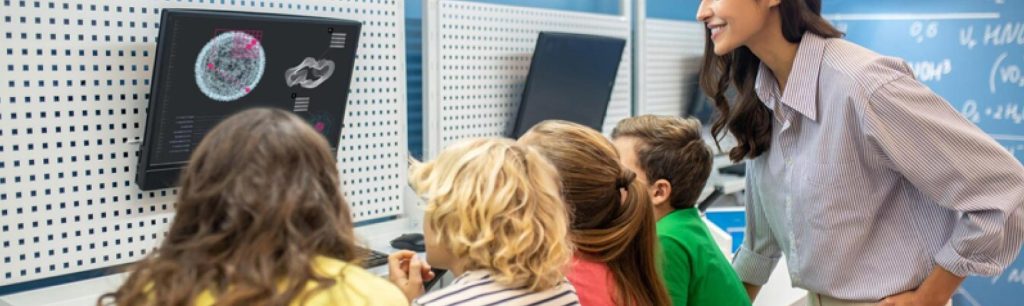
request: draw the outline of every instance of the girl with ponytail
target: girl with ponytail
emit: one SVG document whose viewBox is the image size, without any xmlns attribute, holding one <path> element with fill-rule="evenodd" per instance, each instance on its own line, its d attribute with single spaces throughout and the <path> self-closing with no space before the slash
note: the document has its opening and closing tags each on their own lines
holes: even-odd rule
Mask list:
<svg viewBox="0 0 1024 306">
<path fill-rule="evenodd" d="M 564 186 L 563 194 L 572 216 L 570 237 L 578 249 L 567 277 L 577 290 L 582 306 L 625 305 L 629 306 L 666 305 L 672 304 L 659 273 L 656 258 L 657 245 L 654 215 L 644 183 L 636 179 L 637 175 L 620 164 L 618 154 L 611 142 L 598 132 L 582 125 L 563 121 L 544 121 L 533 127 L 518 141 L 537 149 L 552 162 L 558 170 Z"/>
</svg>

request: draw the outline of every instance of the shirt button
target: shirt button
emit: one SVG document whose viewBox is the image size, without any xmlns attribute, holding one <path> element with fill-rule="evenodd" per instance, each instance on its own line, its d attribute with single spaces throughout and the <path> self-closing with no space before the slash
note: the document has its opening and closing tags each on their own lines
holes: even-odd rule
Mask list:
<svg viewBox="0 0 1024 306">
<path fill-rule="evenodd" d="M 791 166 L 793 163 L 792 159 L 786 159 L 786 165 Z"/>
</svg>

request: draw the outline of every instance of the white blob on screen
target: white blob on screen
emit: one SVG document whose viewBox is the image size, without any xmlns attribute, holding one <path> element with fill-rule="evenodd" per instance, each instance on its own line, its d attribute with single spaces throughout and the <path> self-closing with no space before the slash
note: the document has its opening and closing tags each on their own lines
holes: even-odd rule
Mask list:
<svg viewBox="0 0 1024 306">
<path fill-rule="evenodd" d="M 317 87 L 331 77 L 335 68 L 334 62 L 328 59 L 323 59 L 317 60 L 311 57 L 306 57 L 299 65 L 286 70 L 285 75 L 286 84 L 290 87 L 297 85 L 307 89 L 312 89 Z"/>
<path fill-rule="evenodd" d="M 230 102 L 243 97 L 255 89 L 263 74 L 266 62 L 264 50 L 259 40 L 250 34 L 238 31 L 230 31 L 218 35 L 207 43 L 200 52 L 195 64 L 195 78 L 200 91 L 213 100 L 223 102 Z"/>
</svg>

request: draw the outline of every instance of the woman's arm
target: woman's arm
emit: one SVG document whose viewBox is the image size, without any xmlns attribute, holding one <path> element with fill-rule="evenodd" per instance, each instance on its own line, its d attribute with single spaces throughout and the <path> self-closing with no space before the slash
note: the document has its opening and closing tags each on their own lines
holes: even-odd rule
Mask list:
<svg viewBox="0 0 1024 306">
<path fill-rule="evenodd" d="M 771 231 L 769 224 L 758 195 L 758 183 L 751 170 L 751 161 L 747 161 L 748 169 L 746 179 L 747 188 L 745 192 L 746 230 L 743 241 L 733 260 L 733 267 L 747 290 L 750 300 L 754 301 L 761 287 L 766 283 L 781 257 L 781 250 Z"/>
<path fill-rule="evenodd" d="M 994 140 L 955 111 L 947 102 L 907 74 L 890 82 L 875 91 L 864 108 L 862 121 L 869 144 L 883 155 L 888 166 L 899 172 L 920 191 L 942 207 L 961 213 L 951 236 L 935 257 L 936 268 L 926 282 L 919 289 L 940 290 L 968 275 L 995 275 L 1006 267 L 1019 253 L 1024 236 L 1024 167 L 1006 150 Z"/>
</svg>

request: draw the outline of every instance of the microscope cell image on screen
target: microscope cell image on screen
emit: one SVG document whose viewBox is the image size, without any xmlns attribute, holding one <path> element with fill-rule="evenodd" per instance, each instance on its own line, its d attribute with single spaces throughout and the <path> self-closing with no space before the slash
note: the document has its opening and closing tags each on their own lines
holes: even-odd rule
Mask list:
<svg viewBox="0 0 1024 306">
<path fill-rule="evenodd" d="M 317 60 L 311 57 L 306 57 L 299 65 L 288 69 L 285 73 L 285 78 L 286 84 L 290 87 L 297 85 L 307 89 L 314 89 L 331 77 L 335 68 L 334 62 L 328 59 L 323 59 Z"/>
<path fill-rule="evenodd" d="M 197 57 L 195 65 L 195 75 L 196 83 L 202 93 L 214 101 L 229 102 L 234 101 L 246 95 L 256 88 L 263 74 L 266 64 L 266 56 L 260 40 L 261 33 L 257 31 L 249 31 L 254 35 L 241 31 L 227 31 L 218 35 L 205 44 Z"/>
</svg>

